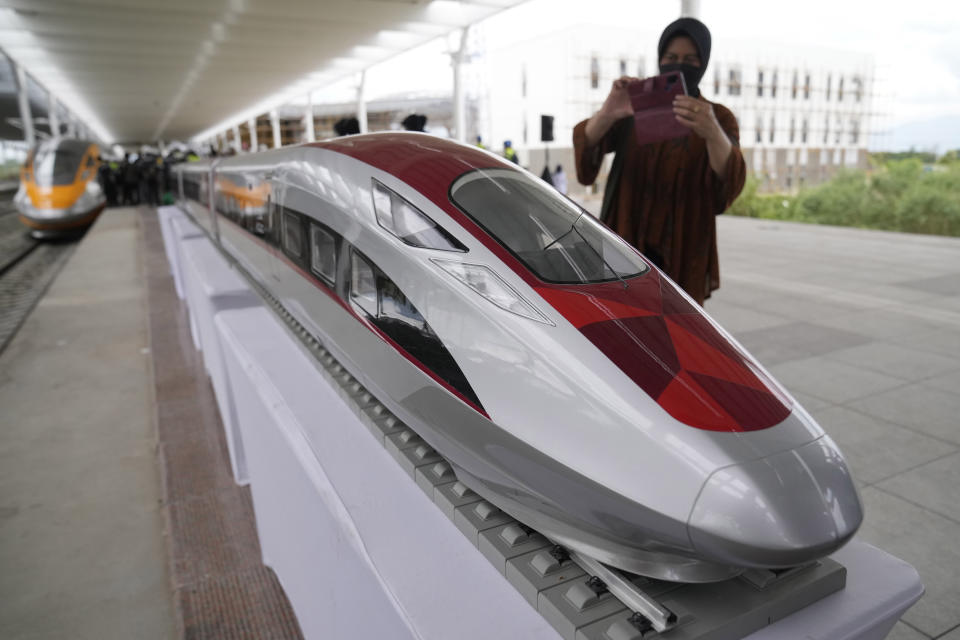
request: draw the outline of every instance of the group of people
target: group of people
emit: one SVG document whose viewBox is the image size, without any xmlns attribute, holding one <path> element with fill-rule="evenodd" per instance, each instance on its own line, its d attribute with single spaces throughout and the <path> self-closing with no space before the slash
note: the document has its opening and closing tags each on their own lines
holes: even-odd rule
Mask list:
<svg viewBox="0 0 960 640">
<path fill-rule="evenodd" d="M 102 159 L 98 171 L 98 179 L 107 201 L 107 206 L 136 206 L 142 204 L 159 205 L 164 203 L 164 195 L 172 190 L 171 166 L 179 162 L 198 157 L 194 154 L 171 153 L 165 157 L 155 153 L 145 153 L 138 155 L 127 153 L 123 160 L 114 160 Z"/>
</svg>

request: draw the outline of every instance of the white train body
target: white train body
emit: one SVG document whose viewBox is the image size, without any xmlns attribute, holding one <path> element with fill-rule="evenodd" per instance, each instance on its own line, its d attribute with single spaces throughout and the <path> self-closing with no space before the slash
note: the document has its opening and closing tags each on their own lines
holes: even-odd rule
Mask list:
<svg viewBox="0 0 960 640">
<path fill-rule="evenodd" d="M 458 477 L 509 514 L 568 546 L 618 568 L 662 579 L 698 582 L 726 579 L 749 567 L 789 567 L 827 555 L 851 539 L 862 519 L 862 505 L 841 453 L 810 416 L 721 328 L 634 249 L 536 178 L 488 152 L 425 135 L 386 133 L 359 136 L 179 167 L 182 205 L 253 279 L 265 288 L 370 390 L 455 466 Z"/>
</svg>

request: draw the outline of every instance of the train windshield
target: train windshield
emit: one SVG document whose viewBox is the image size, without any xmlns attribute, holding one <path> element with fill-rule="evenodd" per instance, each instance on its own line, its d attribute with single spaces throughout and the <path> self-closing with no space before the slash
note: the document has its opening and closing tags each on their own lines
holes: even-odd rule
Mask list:
<svg viewBox="0 0 960 640">
<path fill-rule="evenodd" d="M 75 180 L 78 170 L 86 152 L 89 147 L 89 143 L 75 140 L 61 140 L 51 143 L 42 145 L 37 149 L 33 159 L 33 169 L 34 179 L 38 186 L 55 186 L 72 184 Z"/>
<path fill-rule="evenodd" d="M 512 169 L 479 169 L 463 175 L 453 184 L 450 194 L 451 200 L 521 261 L 540 279 L 551 283 L 574 284 L 596 283 L 635 277 L 650 269 L 640 256 L 621 239 L 576 205 L 536 179 Z"/>
</svg>

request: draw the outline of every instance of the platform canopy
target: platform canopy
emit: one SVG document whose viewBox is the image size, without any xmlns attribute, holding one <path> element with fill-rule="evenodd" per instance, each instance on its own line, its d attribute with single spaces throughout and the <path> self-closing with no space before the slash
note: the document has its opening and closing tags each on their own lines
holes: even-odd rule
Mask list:
<svg viewBox="0 0 960 640">
<path fill-rule="evenodd" d="M 525 0 L 0 0 L 0 47 L 59 100 L 84 120 L 105 141 L 127 142 L 188 138 L 216 126 L 253 115 L 288 96 L 300 95 L 349 76 L 407 50 L 481 20 Z"/>
</svg>

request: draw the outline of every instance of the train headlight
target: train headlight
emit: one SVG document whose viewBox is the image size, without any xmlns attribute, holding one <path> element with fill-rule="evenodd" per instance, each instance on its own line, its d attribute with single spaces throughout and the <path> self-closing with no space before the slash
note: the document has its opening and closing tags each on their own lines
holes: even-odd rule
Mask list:
<svg viewBox="0 0 960 640">
<path fill-rule="evenodd" d="M 545 324 L 552 325 L 554 324 L 504 281 L 494 272 L 486 266 L 432 258 L 432 262 L 459 281 L 498 307 L 515 314 Z"/>
</svg>

